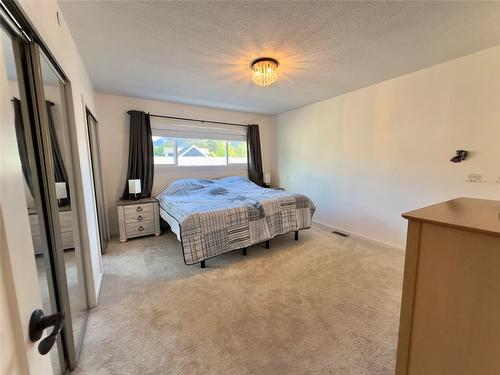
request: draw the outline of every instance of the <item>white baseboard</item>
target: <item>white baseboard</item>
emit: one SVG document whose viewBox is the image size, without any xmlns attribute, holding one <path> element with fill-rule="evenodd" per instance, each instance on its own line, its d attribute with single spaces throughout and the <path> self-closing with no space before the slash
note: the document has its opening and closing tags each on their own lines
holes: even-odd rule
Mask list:
<svg viewBox="0 0 500 375">
<path fill-rule="evenodd" d="M 330 232 L 334 231 L 338 231 L 347 234 L 352 237 L 366 241 L 372 243 L 376 245 L 387 247 L 400 251 L 404 251 L 404 248 L 398 246 L 390 243 L 383 242 L 367 236 L 354 232 L 346 230 L 342 228 L 333 226 L 316 220 L 312 220 L 313 225 Z"/>
</svg>

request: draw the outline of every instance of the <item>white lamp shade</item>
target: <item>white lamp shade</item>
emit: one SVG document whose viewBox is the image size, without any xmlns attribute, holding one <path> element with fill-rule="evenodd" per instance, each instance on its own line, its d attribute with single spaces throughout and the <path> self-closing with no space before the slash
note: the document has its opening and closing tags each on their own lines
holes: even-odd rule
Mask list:
<svg viewBox="0 0 500 375">
<path fill-rule="evenodd" d="M 141 180 L 139 179 L 129 179 L 128 181 L 129 193 L 132 194 L 137 194 L 141 193 Z"/>
<path fill-rule="evenodd" d="M 271 182 L 271 173 L 267 172 L 268 173 L 264 173 L 263 183 L 264 181 L 264 183 L 269 185 Z"/>
<path fill-rule="evenodd" d="M 57 182 L 55 183 L 56 191 L 56 195 L 57 199 L 62 199 L 67 198 L 67 194 L 66 183 L 64 182 Z"/>
</svg>

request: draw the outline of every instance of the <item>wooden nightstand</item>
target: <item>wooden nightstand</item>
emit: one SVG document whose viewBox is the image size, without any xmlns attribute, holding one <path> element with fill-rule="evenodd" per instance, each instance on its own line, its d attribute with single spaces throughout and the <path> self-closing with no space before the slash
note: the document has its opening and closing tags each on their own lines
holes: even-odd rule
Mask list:
<svg viewBox="0 0 500 375">
<path fill-rule="evenodd" d="M 160 234 L 159 213 L 158 201 L 154 198 L 143 198 L 145 199 L 133 200 L 118 200 L 117 205 L 119 223 L 120 241 L 123 242 L 130 238 L 154 234 L 158 236 Z"/>
<path fill-rule="evenodd" d="M 73 230 L 73 222 L 71 206 L 65 206 L 58 208 L 59 213 L 60 229 L 63 250 L 71 249 L 75 248 Z M 35 254 L 43 254 L 42 242 L 41 238 L 37 212 L 35 208 L 29 208 L 28 211 L 32 237 Z"/>
</svg>

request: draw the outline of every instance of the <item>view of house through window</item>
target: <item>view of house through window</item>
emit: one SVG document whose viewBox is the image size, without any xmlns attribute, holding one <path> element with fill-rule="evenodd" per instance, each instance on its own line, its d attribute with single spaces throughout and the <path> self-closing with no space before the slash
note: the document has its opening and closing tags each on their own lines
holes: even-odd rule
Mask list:
<svg viewBox="0 0 500 375">
<path fill-rule="evenodd" d="M 230 164 L 243 164 L 247 163 L 247 142 L 243 141 L 187 138 L 157 136 L 153 135 L 154 161 L 155 164 L 166 165 L 191 166 L 222 166 Z"/>
</svg>

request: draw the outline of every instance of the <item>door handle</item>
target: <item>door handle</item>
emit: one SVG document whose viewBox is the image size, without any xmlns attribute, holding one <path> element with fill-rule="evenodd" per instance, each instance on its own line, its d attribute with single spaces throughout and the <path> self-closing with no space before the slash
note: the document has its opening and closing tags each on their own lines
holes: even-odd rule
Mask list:
<svg viewBox="0 0 500 375">
<path fill-rule="evenodd" d="M 58 312 L 54 314 L 46 316 L 45 315 L 42 310 L 38 309 L 32 313 L 29 324 L 29 337 L 32 342 L 37 342 L 42 336 L 45 329 L 52 326 L 54 327 L 51 333 L 40 342 L 38 346 L 38 350 L 41 355 L 46 355 L 53 346 L 63 326 L 65 316 L 64 312 Z"/>
</svg>

